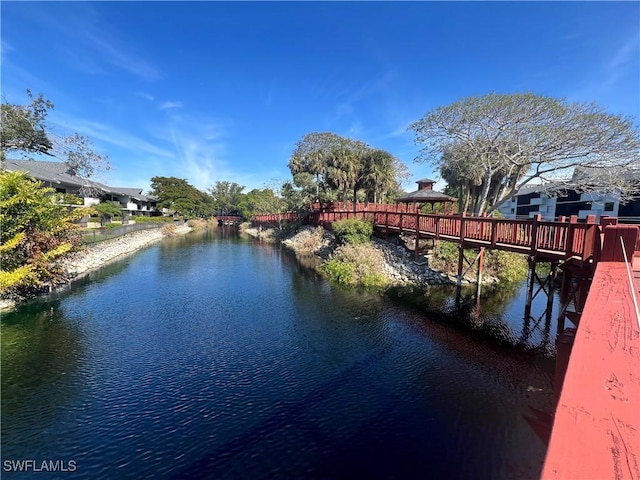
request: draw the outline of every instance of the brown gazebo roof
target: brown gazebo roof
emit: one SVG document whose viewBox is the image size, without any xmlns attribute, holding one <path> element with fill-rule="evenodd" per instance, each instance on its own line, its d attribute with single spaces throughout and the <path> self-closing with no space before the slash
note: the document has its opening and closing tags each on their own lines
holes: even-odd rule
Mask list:
<svg viewBox="0 0 640 480">
<path fill-rule="evenodd" d="M 396 198 L 396 202 L 409 203 L 417 202 L 418 203 L 453 203 L 457 201 L 457 198 L 452 197 L 442 193 L 433 190 L 432 188 L 435 181 L 427 178 L 417 181 L 419 189 L 418 190 L 398 198 Z"/>
<path fill-rule="evenodd" d="M 424 190 L 418 190 L 398 198 L 396 198 L 396 202 L 411 203 L 413 202 L 424 203 L 451 202 L 452 203 L 457 201 L 457 198 L 452 197 L 442 193 L 431 190 L 422 189 Z"/>
</svg>

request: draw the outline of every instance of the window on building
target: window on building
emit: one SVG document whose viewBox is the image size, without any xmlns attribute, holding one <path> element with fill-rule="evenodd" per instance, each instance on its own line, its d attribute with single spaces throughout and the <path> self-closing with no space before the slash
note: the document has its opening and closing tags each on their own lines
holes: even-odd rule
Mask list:
<svg viewBox="0 0 640 480">
<path fill-rule="evenodd" d="M 604 211 L 606 211 L 610 212 L 614 210 L 614 202 L 606 202 L 604 205 Z"/>
</svg>

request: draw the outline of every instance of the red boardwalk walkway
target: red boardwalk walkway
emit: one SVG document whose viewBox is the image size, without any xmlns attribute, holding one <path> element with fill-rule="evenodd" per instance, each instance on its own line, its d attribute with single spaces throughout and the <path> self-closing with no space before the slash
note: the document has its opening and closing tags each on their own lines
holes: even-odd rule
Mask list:
<svg viewBox="0 0 640 480">
<path fill-rule="evenodd" d="M 309 224 L 329 226 L 334 221 L 351 218 L 370 218 L 377 230 L 392 233 L 404 233 L 423 238 L 440 239 L 463 244 L 465 248 L 488 248 L 532 255 L 550 260 L 563 260 L 574 257 L 584 262 L 594 255 L 595 237 L 599 227 L 595 223 L 595 217 L 584 223 L 578 222 L 577 217 L 572 217 L 566 221 L 543 221 L 537 218 L 520 220 L 501 219 L 486 217 L 470 217 L 463 215 L 424 214 L 413 206 L 400 207 L 393 205 L 371 204 L 367 205 L 335 204 L 324 205 L 315 204 L 304 220 Z M 261 223 L 271 223 L 281 220 L 289 221 L 299 218 L 294 214 L 255 215 L 254 222 Z"/>
<path fill-rule="evenodd" d="M 640 330 L 625 262 L 601 262 L 596 271 L 571 354 L 570 361 L 556 413 L 542 479 L 640 479 Z M 640 258 L 634 267 L 633 288 L 637 299 L 640 289 Z"/>
</svg>

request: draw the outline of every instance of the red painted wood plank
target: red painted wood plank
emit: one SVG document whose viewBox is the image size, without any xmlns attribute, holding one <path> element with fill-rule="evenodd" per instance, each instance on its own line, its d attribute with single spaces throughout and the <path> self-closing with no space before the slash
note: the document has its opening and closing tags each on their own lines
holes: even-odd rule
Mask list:
<svg viewBox="0 0 640 480">
<path fill-rule="evenodd" d="M 640 331 L 631 292 L 638 289 L 638 285 L 630 286 L 625 262 L 600 262 L 597 267 L 576 336 L 556 413 L 551 437 L 542 475 L 542 479 L 640 479 Z"/>
</svg>

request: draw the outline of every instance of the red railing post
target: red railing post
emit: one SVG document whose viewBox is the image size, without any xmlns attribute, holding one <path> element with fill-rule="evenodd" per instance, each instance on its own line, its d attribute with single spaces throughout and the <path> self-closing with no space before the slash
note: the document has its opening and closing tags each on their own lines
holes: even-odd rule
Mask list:
<svg viewBox="0 0 640 480">
<path fill-rule="evenodd" d="M 595 244 L 598 237 L 596 235 L 598 227 L 596 223 L 596 219 L 595 215 L 588 215 L 586 220 L 587 226 L 585 232 L 582 254 L 582 260 L 585 261 L 591 257 L 596 255 L 597 250 Z"/>
<path fill-rule="evenodd" d="M 465 238 L 465 226 L 466 228 L 465 221 L 466 213 L 462 212 L 460 216 L 460 228 L 459 237 L 460 244 L 461 246 L 464 242 Z"/>
<path fill-rule="evenodd" d="M 537 245 L 538 231 L 539 223 L 542 218 L 541 214 L 536 214 L 533 218 L 532 226 L 531 239 L 531 243 L 530 256 L 533 257 L 537 254 Z"/>
<path fill-rule="evenodd" d="M 577 215 L 571 215 L 569 219 L 569 224 L 567 233 L 567 237 L 565 249 L 565 258 L 569 258 L 569 257 L 573 256 L 574 250 L 573 246 L 575 235 L 575 233 L 578 221 L 577 219 Z"/>
<path fill-rule="evenodd" d="M 490 242 L 492 247 L 495 247 L 496 243 L 497 229 L 497 220 L 495 219 L 491 219 L 491 237 Z"/>
<path fill-rule="evenodd" d="M 389 214 L 388 210 L 389 209 L 385 210 L 385 235 L 388 235 L 389 219 Z"/>
</svg>

